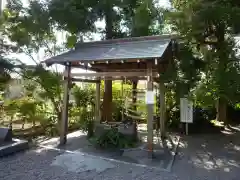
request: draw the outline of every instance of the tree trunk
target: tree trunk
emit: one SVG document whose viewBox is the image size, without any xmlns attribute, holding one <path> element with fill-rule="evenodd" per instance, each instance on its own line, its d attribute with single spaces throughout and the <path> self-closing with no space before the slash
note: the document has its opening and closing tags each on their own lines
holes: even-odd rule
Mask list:
<svg viewBox="0 0 240 180">
<path fill-rule="evenodd" d="M 224 125 L 227 125 L 228 124 L 227 117 L 227 103 L 223 98 L 219 98 L 217 104 L 216 108 L 217 114 L 216 120 L 220 122 L 224 122 Z"/>
<path fill-rule="evenodd" d="M 226 81 L 221 78 L 226 74 L 227 66 L 228 53 L 226 53 L 225 46 L 225 25 L 224 23 L 220 23 L 217 27 L 216 35 L 217 39 L 218 40 L 216 45 L 215 45 L 217 52 L 219 60 L 217 70 L 216 81 L 219 89 L 219 93 L 220 95 L 217 104 L 217 109 L 216 107 L 217 115 L 217 121 L 222 122 L 224 122 L 225 125 L 227 125 L 227 103 L 226 99 L 222 97 L 223 94 L 226 95 L 226 90 L 227 86 Z"/>
<path fill-rule="evenodd" d="M 112 80 L 105 80 L 104 83 L 104 89 L 103 106 L 102 117 L 101 121 L 108 121 L 106 122 L 112 121 Z M 113 18 L 112 20 L 113 12 L 113 8 L 110 2 L 109 2 L 107 7 L 105 9 L 105 13 L 106 31 L 106 39 L 112 39 L 113 37 Z"/>
</svg>

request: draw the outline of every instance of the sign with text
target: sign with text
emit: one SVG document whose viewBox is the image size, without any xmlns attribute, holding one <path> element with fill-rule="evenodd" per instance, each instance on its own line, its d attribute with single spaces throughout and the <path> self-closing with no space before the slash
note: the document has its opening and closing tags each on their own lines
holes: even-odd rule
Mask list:
<svg viewBox="0 0 240 180">
<path fill-rule="evenodd" d="M 152 91 L 147 91 L 146 94 L 146 100 L 145 98 L 146 104 L 154 104 L 154 92 Z"/>
<path fill-rule="evenodd" d="M 186 98 L 181 98 L 180 101 L 180 118 L 181 122 L 186 123 L 192 123 L 193 121 L 193 103 Z"/>
</svg>

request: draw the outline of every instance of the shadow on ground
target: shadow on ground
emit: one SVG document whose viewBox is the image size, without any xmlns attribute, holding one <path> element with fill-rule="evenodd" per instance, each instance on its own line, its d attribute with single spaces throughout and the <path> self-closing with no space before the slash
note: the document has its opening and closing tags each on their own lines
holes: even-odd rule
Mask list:
<svg viewBox="0 0 240 180">
<path fill-rule="evenodd" d="M 239 174 L 240 166 L 240 128 L 231 126 L 223 130 L 221 134 L 196 135 L 182 136 L 179 144 L 178 151 L 173 168 L 173 172 L 177 174 L 181 179 L 186 180 L 206 179 L 207 180 L 240 180 L 240 172 Z"/>
<path fill-rule="evenodd" d="M 40 146 L 45 146 L 57 148 L 61 149 L 61 150 L 77 152 L 99 157 L 120 161 L 127 163 L 131 163 L 158 168 L 158 169 L 170 171 L 172 166 L 173 162 L 178 141 L 177 137 L 172 135 L 168 137 L 164 142 L 158 137 L 160 136 L 155 135 L 154 144 L 154 154 L 153 159 L 149 158 L 149 153 L 147 148 L 146 139 L 146 131 L 142 130 L 143 131 L 139 131 L 140 137 L 142 139 L 142 143 L 138 147 L 129 149 L 110 150 L 102 149 L 95 148 L 87 139 L 85 134 L 80 131 L 75 132 L 68 135 L 68 140 L 66 146 L 58 146 L 58 140 L 57 138 L 46 141 L 40 142 Z"/>
<path fill-rule="evenodd" d="M 181 135 L 176 157 L 172 169 L 172 174 L 175 174 L 179 180 L 240 180 L 240 128 L 238 127 L 230 126 L 220 133 L 216 134 L 204 134 L 198 135 L 196 134 L 187 136 Z M 125 152 L 128 152 L 128 156 L 124 156 L 127 154 L 119 151 L 105 151 L 94 148 L 86 139 L 86 135 L 80 132 L 76 132 L 69 135 L 67 146 L 60 147 L 60 150 L 73 152 L 90 154 L 96 157 L 102 157 L 116 160 L 120 160 L 124 162 L 133 163 L 153 167 L 160 170 L 168 168 L 172 156 L 170 155 L 163 154 L 153 161 L 144 161 L 145 157 L 148 157 L 146 151 L 139 151 L 142 153 L 130 150 Z M 49 139 L 51 140 L 40 143 L 43 146 L 57 147 L 58 139 Z M 144 149 L 144 142 L 141 148 Z M 142 133 L 144 137 L 144 131 Z"/>
</svg>

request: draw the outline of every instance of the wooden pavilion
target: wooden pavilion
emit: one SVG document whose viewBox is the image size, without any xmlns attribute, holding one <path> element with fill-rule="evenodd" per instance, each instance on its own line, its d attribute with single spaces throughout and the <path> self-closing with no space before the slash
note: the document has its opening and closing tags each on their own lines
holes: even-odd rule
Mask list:
<svg viewBox="0 0 240 180">
<path fill-rule="evenodd" d="M 78 43 L 74 49 L 60 55 L 51 58 L 44 61 L 48 66 L 54 64 L 60 64 L 65 66 L 64 79 L 65 84 L 64 89 L 64 93 L 61 131 L 60 140 L 60 144 L 65 144 L 66 142 L 67 129 L 68 125 L 68 112 L 69 90 L 69 85 L 71 81 L 76 81 L 96 83 L 96 88 L 95 121 L 100 122 L 100 80 L 107 80 L 134 79 L 143 80 L 147 80 L 147 96 L 152 100 L 153 92 L 153 83 L 154 81 L 159 83 L 160 97 L 160 129 L 161 135 L 165 135 L 165 123 L 166 119 L 165 112 L 165 99 L 164 84 L 159 74 L 167 70 L 173 60 L 175 43 L 173 36 L 167 35 L 163 35 L 161 36 L 152 36 L 128 38 L 89 42 Z M 147 112 L 148 148 L 151 153 L 153 150 L 153 118 L 154 106 L 152 102 L 147 102 Z M 83 68 L 97 72 L 95 73 L 71 73 L 71 68 Z"/>
</svg>

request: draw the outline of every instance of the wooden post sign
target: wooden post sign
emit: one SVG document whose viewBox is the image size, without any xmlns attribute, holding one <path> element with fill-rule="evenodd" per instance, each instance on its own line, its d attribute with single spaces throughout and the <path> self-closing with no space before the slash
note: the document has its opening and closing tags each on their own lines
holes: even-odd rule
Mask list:
<svg viewBox="0 0 240 180">
<path fill-rule="evenodd" d="M 192 123 L 193 121 L 193 103 L 186 98 L 181 98 L 180 101 L 180 118 L 181 122 L 185 123 L 186 127 L 186 135 L 188 135 L 188 123 Z"/>
<path fill-rule="evenodd" d="M 146 99 L 145 100 L 146 104 L 154 104 L 154 92 L 152 91 L 147 91 L 146 94 Z"/>
</svg>

